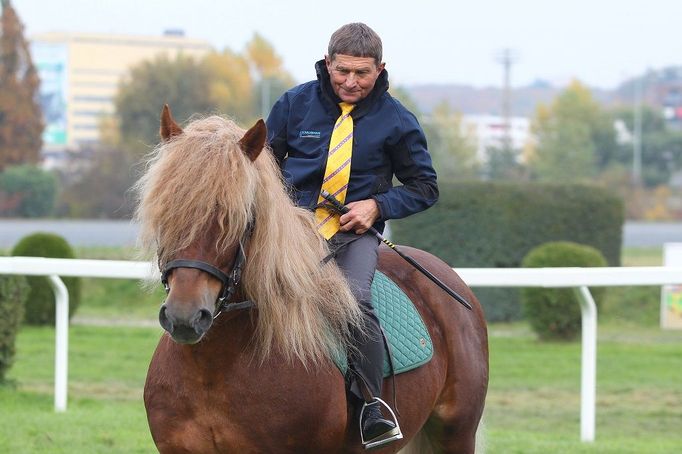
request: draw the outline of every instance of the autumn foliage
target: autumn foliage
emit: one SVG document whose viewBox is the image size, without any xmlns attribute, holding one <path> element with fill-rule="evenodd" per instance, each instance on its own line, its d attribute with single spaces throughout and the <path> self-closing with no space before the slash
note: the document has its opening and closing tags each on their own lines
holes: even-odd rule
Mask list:
<svg viewBox="0 0 682 454">
<path fill-rule="evenodd" d="M 0 21 L 0 171 L 11 165 L 39 162 L 42 143 L 41 135 L 43 130 L 42 116 L 37 97 L 40 82 L 36 69 L 33 65 L 27 42 L 23 35 L 23 27 L 15 11 L 8 0 L 3 0 Z"/>
</svg>

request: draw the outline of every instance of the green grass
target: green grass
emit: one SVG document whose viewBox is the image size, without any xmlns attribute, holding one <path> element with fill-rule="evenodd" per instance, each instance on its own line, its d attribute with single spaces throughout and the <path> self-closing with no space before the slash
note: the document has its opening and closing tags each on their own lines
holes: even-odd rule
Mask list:
<svg viewBox="0 0 682 454">
<path fill-rule="evenodd" d="M 651 328 L 633 328 L 627 331 L 615 326 L 601 327 L 598 354 L 597 425 L 595 444 L 583 444 L 579 440 L 580 384 L 580 343 L 539 343 L 524 323 L 490 326 L 490 386 L 485 415 L 487 453 L 669 453 L 682 451 L 682 438 L 679 434 L 679 424 L 682 419 L 682 391 L 679 372 L 682 368 L 682 332 L 661 331 Z M 13 384 L 0 387 L 0 452 L 25 453 L 115 453 L 154 452 L 142 402 L 142 392 L 147 366 L 160 333 L 158 328 L 72 326 L 70 330 L 69 408 L 65 414 L 53 412 L 53 381 L 54 329 L 23 327 L 18 339 L 16 363 L 8 377 Z"/>
<path fill-rule="evenodd" d="M 0 452 L 15 453 L 147 453 L 155 451 L 148 429 L 142 399 L 142 392 L 147 366 L 160 334 L 160 328 L 125 328 L 72 326 L 69 333 L 69 395 L 68 408 L 65 413 L 55 413 L 53 409 L 54 363 L 54 330 L 50 328 L 23 327 L 18 337 L 16 362 L 8 375 L 8 383 L 0 387 Z"/>
<path fill-rule="evenodd" d="M 601 309 L 599 332 L 596 443 L 579 442 L 580 388 L 580 343 L 539 343 L 525 323 L 497 324 L 490 327 L 490 385 L 485 414 L 486 453 L 663 453 L 682 452 L 680 425 L 682 418 L 682 331 L 661 331 L 657 327 L 657 288 L 630 287 L 617 290 Z M 156 327 L 110 327 L 81 325 L 92 321 L 132 324 L 142 321 L 154 321 L 163 295 L 160 289 L 148 294 L 133 280 L 86 279 L 83 286 L 83 301 L 70 332 L 69 375 L 69 406 L 66 413 L 58 414 L 53 412 L 54 331 L 51 327 L 37 328 L 23 327 L 18 337 L 16 361 L 8 376 L 9 384 L 0 385 L 0 453 L 147 453 L 155 451 L 149 432 L 142 400 L 142 390 L 147 367 L 161 330 Z M 661 248 L 624 250 L 623 265 L 661 265 Z M 78 250 L 81 258 L 133 259 L 132 251 L 105 248 Z"/>
<path fill-rule="evenodd" d="M 663 263 L 663 252 L 661 247 L 629 247 L 623 249 L 621 259 L 622 266 L 661 266 Z"/>
<path fill-rule="evenodd" d="M 540 343 L 531 336 L 525 324 L 490 327 L 491 377 L 486 409 L 486 420 L 488 453 L 669 453 L 682 451 L 682 438 L 679 434 L 679 425 L 682 420 L 682 389 L 679 385 L 682 366 L 682 333 L 649 329 L 631 329 L 629 333 L 618 327 L 601 327 L 598 350 L 596 443 L 590 444 L 579 443 L 580 423 L 580 343 Z"/>
<path fill-rule="evenodd" d="M 660 300 L 661 290 L 660 286 L 637 286 L 633 287 L 608 287 L 605 297 L 601 303 L 599 313 L 599 323 L 626 325 L 632 325 L 654 327 L 658 326 L 660 314 Z M 622 253 L 622 266 L 662 266 L 662 247 L 644 247 L 642 248 L 625 248 Z"/>
<path fill-rule="evenodd" d="M 84 278 L 82 286 L 82 302 L 75 316 L 75 323 L 99 323 L 106 321 L 119 324 L 144 322 L 149 323 L 156 323 L 159 305 L 165 296 L 160 284 L 153 286 L 150 290 L 138 281 L 127 279 L 106 279 Z M 123 260 L 138 260 L 137 253 L 133 248 L 89 247 L 87 248 L 77 248 L 76 253 L 77 258 L 92 259 Z"/>
</svg>

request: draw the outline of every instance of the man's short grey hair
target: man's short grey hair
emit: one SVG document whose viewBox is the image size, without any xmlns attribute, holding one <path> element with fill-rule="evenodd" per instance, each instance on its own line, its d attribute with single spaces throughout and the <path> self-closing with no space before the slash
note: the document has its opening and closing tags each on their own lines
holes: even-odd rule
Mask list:
<svg viewBox="0 0 682 454">
<path fill-rule="evenodd" d="M 328 47 L 328 56 L 332 60 L 339 54 L 360 57 L 373 58 L 376 64 L 380 65 L 382 61 L 382 42 L 377 33 L 364 23 L 351 23 L 342 26 L 332 34 Z"/>
</svg>

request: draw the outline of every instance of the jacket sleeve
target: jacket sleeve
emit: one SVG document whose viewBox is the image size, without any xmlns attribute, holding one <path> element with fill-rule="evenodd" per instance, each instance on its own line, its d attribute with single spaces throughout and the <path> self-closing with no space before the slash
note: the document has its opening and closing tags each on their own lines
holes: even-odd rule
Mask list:
<svg viewBox="0 0 682 454">
<path fill-rule="evenodd" d="M 381 220 L 398 219 L 420 212 L 435 204 L 438 198 L 437 178 L 427 146 L 425 134 L 414 115 L 398 104 L 398 135 L 387 146 L 395 175 L 402 185 L 394 187 L 385 192 L 376 194 L 372 197 L 377 201 L 381 215 Z"/>
<path fill-rule="evenodd" d="M 271 110 L 266 122 L 267 132 L 267 141 L 281 169 L 288 151 L 287 136 L 287 126 L 289 115 L 290 106 L 288 92 L 280 97 Z"/>
</svg>

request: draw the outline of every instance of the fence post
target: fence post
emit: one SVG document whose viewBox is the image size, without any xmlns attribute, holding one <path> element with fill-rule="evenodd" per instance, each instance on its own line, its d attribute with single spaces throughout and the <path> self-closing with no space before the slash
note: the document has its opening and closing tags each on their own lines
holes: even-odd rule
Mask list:
<svg viewBox="0 0 682 454">
<path fill-rule="evenodd" d="M 48 276 L 55 295 L 55 336 L 56 340 L 55 353 L 55 412 L 65 412 L 67 405 L 68 352 L 68 335 L 69 313 L 69 297 L 67 288 L 59 276 L 55 275 Z"/>
<path fill-rule="evenodd" d="M 597 312 L 596 305 L 587 286 L 582 286 L 574 289 L 579 301 L 581 309 L 582 331 L 582 356 L 581 379 L 581 441 L 586 442 L 593 442 L 595 438 L 596 384 L 596 364 L 597 342 Z"/>
</svg>

